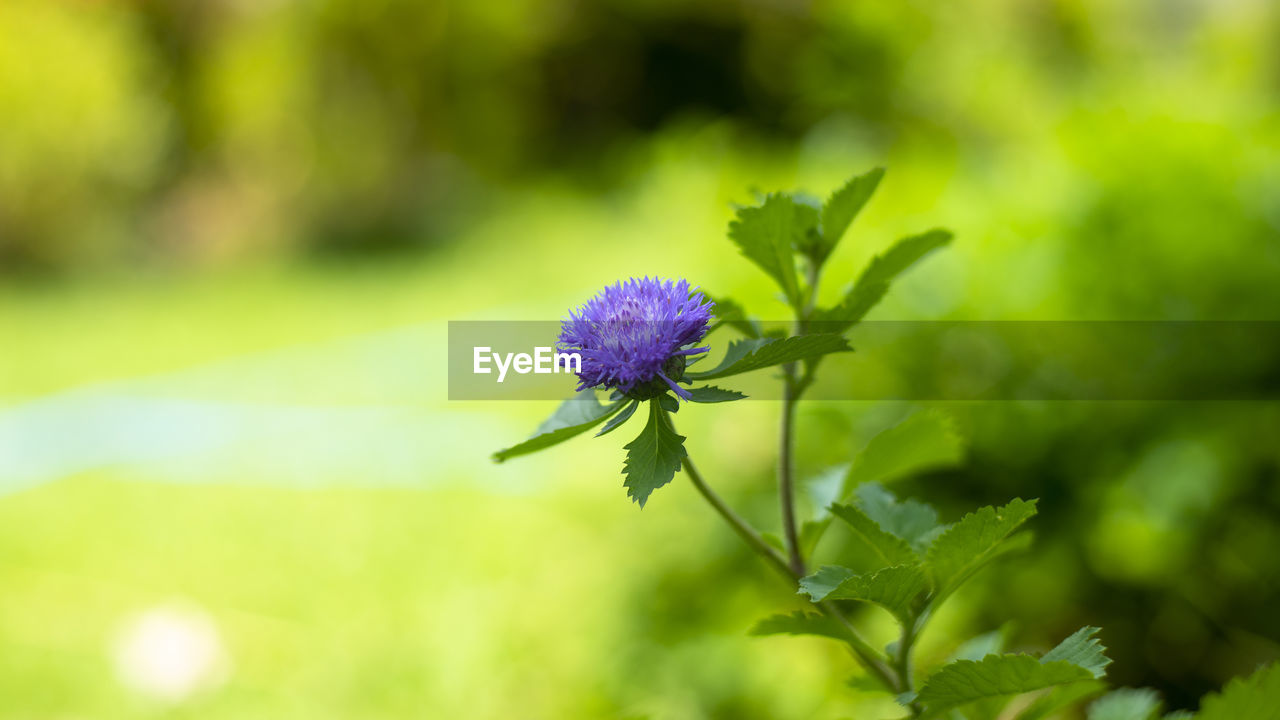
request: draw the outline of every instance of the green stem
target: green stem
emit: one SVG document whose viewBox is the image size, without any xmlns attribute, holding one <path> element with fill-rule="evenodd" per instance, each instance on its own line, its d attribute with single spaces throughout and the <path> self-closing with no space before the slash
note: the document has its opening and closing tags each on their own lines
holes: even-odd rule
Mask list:
<svg viewBox="0 0 1280 720">
<path fill-rule="evenodd" d="M 795 511 L 794 468 L 793 460 L 795 405 L 798 395 L 793 374 L 788 373 L 781 417 L 778 461 L 779 497 L 785 546 L 787 550 L 789 566 L 796 577 L 803 577 L 806 573 L 805 561 L 801 549 Z"/>
<path fill-rule="evenodd" d="M 733 510 L 705 481 L 690 459 L 686 456 L 682 461 L 682 466 L 697 490 L 712 507 L 737 533 L 751 548 L 761 555 L 791 583 L 796 583 L 803 575 L 795 573 L 784 556 L 772 546 L 744 519 Z M 845 642 L 849 645 L 858 661 L 891 692 L 900 692 L 900 687 L 887 658 L 867 643 L 842 613 L 830 602 L 821 602 L 816 605 L 823 613 L 840 624 L 845 634 Z"/>
<path fill-rule="evenodd" d="M 795 510 L 794 443 L 795 410 L 797 401 L 812 380 L 812 366 L 807 364 L 803 376 L 797 375 L 797 363 L 789 363 L 783 367 L 785 387 L 779 434 L 778 474 L 779 484 L 779 500 L 784 540 L 790 569 L 800 578 L 806 574 L 806 564 L 800 542 Z M 808 330 L 809 319 L 816 306 L 820 276 L 820 264 L 810 262 L 807 269 L 808 295 L 803 307 L 795 307 L 794 335 L 804 335 Z"/>
<path fill-rule="evenodd" d="M 914 645 L 930 616 L 930 608 L 926 607 L 923 611 L 910 617 L 910 621 L 902 625 L 902 635 L 898 643 L 896 656 L 893 660 L 893 668 L 897 675 L 902 693 L 914 693 L 914 687 L 912 653 Z M 923 707 L 913 700 L 907 706 L 913 718 L 919 717 L 923 712 Z"/>
<path fill-rule="evenodd" d="M 826 615 L 839 623 L 845 632 L 845 640 L 852 650 L 855 656 L 867 671 L 873 675 L 889 692 L 896 694 L 902 691 L 893 671 L 884 655 L 868 644 L 839 609 L 827 600 L 815 604 Z"/>
<path fill-rule="evenodd" d="M 818 297 L 818 290 L 821 274 L 821 268 L 817 263 L 810 262 L 807 268 L 806 275 L 808 281 L 809 289 L 808 297 L 801 316 L 804 319 L 809 318 L 815 309 Z"/>
</svg>

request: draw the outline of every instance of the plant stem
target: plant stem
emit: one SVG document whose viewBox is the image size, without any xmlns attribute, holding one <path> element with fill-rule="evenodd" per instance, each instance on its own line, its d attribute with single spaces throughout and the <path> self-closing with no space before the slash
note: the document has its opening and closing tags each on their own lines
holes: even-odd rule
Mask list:
<svg viewBox="0 0 1280 720">
<path fill-rule="evenodd" d="M 707 483 L 687 456 L 682 461 L 682 466 L 697 490 L 712 507 L 738 534 L 751 548 L 761 555 L 791 583 L 797 582 L 804 575 L 795 573 L 784 556 L 766 541 L 751 525 L 724 502 Z M 890 691 L 896 693 L 901 691 L 899 681 L 885 656 L 867 643 L 847 619 L 832 603 L 826 601 L 815 604 L 823 613 L 840 624 L 845 632 L 845 640 L 860 663 Z"/>
<path fill-rule="evenodd" d="M 807 368 L 803 377 L 797 376 L 797 363 L 789 363 L 783 367 L 785 388 L 779 434 L 778 474 L 780 507 L 784 539 L 789 565 L 793 573 L 800 577 L 806 575 L 806 566 L 797 526 L 795 507 L 794 463 L 793 459 L 794 441 L 795 405 L 811 380 L 811 368 Z M 809 320 L 816 305 L 820 275 L 820 264 L 811 262 L 807 267 L 808 295 L 803 307 L 796 306 L 795 335 L 802 335 L 807 332 Z"/>
<path fill-rule="evenodd" d="M 788 553 L 788 563 L 793 573 L 802 578 L 807 572 L 800 544 L 795 513 L 794 492 L 794 464 L 793 459 L 795 404 L 799 394 L 793 371 L 787 373 L 780 428 L 778 464 L 779 497 L 785 545 Z"/>
<path fill-rule="evenodd" d="M 801 318 L 806 319 L 811 316 L 816 306 L 818 295 L 818 288 L 821 276 L 821 267 L 816 263 L 810 262 L 807 267 L 806 272 L 806 276 L 809 287 L 808 297 L 802 312 Z"/>
<path fill-rule="evenodd" d="M 895 670 L 897 674 L 901 693 L 914 693 L 914 687 L 912 661 L 912 654 L 913 646 L 919 630 L 919 617 L 913 617 L 909 623 L 904 624 L 902 635 L 898 643 L 896 656 L 893 661 Z M 913 700 L 907 705 L 912 717 L 918 717 L 922 711 L 921 706 Z"/>
<path fill-rule="evenodd" d="M 838 622 L 845 631 L 846 641 L 850 646 L 855 656 L 869 673 L 875 676 L 888 691 L 896 694 L 902 691 L 892 669 L 881 654 L 866 642 L 840 610 L 827 600 L 815 604 L 824 614 Z"/>
</svg>

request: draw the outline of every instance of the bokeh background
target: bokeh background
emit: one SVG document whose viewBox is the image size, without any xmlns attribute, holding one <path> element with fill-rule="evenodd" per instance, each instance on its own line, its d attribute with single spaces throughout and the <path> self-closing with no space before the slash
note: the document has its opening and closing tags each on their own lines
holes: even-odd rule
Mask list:
<svg viewBox="0 0 1280 720">
<path fill-rule="evenodd" d="M 551 408 L 550 403 L 447 402 L 444 345 L 447 319 L 550 320 L 612 280 L 643 273 L 683 277 L 777 319 L 785 309 L 723 237 L 732 206 L 759 189 L 805 189 L 823 196 L 854 172 L 887 165 L 887 181 L 832 260 L 828 295 L 896 237 L 939 224 L 955 230 L 958 241 L 908 274 L 873 316 L 882 319 L 1275 319 L 1280 303 L 1280 5 L 1262 0 L 975 0 L 963 3 L 772 0 L 481 0 L 6 0 L 0 16 L 0 718 L 892 718 L 893 704 L 845 685 L 853 663 L 823 640 L 745 637 L 755 618 L 799 605 L 677 479 L 640 511 L 625 500 L 619 473 L 624 432 L 493 467 L 487 454 L 524 436 Z M 895 488 L 938 504 L 949 521 L 976 504 L 1042 497 L 1033 549 L 981 576 L 922 640 L 925 659 L 943 660 L 962 635 L 1006 627 L 1014 648 L 1042 650 L 1082 624 L 1103 626 L 1115 683 L 1158 687 L 1176 708 L 1280 653 L 1280 410 L 1275 403 L 846 403 L 808 403 L 800 413 L 802 474 L 818 475 L 912 412 L 946 413 L 966 442 L 964 463 L 898 480 Z M 770 531 L 773 402 L 682 411 L 682 430 L 710 482 Z"/>
</svg>

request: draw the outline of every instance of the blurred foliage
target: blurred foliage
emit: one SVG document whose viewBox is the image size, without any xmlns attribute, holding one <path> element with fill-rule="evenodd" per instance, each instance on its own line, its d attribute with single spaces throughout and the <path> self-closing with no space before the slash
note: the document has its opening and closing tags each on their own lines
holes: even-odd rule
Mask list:
<svg viewBox="0 0 1280 720">
<path fill-rule="evenodd" d="M 495 442 L 451 427 L 517 434 L 547 409 L 447 404 L 434 360 L 448 317 L 549 319 L 620 276 L 681 274 L 774 320 L 785 310 L 724 238 L 731 207 L 758 186 L 829 189 L 853 172 L 884 164 L 890 174 L 831 262 L 845 277 L 896 238 L 935 223 L 956 231 L 954 245 L 902 279 L 876 317 L 908 319 L 1275 319 L 1280 287 L 1280 7 L 1262 0 L 982 0 L 971 3 L 604 0 L 247 2 L 8 0 L 0 11 L 0 426 L 88 386 L 199 403 L 241 403 L 251 418 L 273 404 L 304 414 L 322 408 L 393 408 L 427 420 L 421 491 L 260 488 L 319 465 L 296 459 L 345 448 L 358 458 L 324 477 L 374 485 L 391 470 L 384 446 L 364 434 L 247 437 L 223 467 L 183 454 L 186 441 L 215 434 L 203 425 L 149 440 L 176 458 L 159 467 L 140 462 L 21 490 L 1 473 L 0 578 L 0 717 L 396 717 L 426 713 L 462 717 L 840 718 L 892 716 L 835 675 L 848 661 L 816 641 L 743 638 L 752 620 L 787 599 L 741 579 L 758 569 L 682 482 L 640 514 L 619 497 L 615 437 L 499 471 L 483 460 Z M 966 464 L 898 480 L 894 490 L 933 501 L 949 522 L 971 506 L 1039 496 L 1036 545 L 961 593 L 922 640 L 921 652 L 938 661 L 954 652 L 950 638 L 1007 625 L 1012 648 L 1043 650 L 1082 624 L 1102 626 L 1117 683 L 1158 688 L 1172 710 L 1279 655 L 1280 413 L 1274 403 L 1004 403 L 942 407 L 969 446 Z M 173 596 L 195 599 L 217 620 L 235 667 L 224 689 L 176 707 L 144 701 L 115 681 L 108 648 L 121 618 Z M 747 402 L 681 417 L 706 476 L 760 526 L 773 529 L 770 434 L 775 407 Z M 913 411 L 907 404 L 808 403 L 800 413 L 802 471 L 817 478 Z M 90 424 L 47 436 L 20 426 L 2 437 L 0 460 L 40 448 L 73 457 L 79 436 L 121 429 Z M 372 351 L 343 339 L 425 322 L 425 352 Z M 654 554 L 622 569 L 638 544 Z M 218 480 L 181 488 L 152 481 Z"/>
<path fill-rule="evenodd" d="M 297 250 L 367 253 L 438 246 L 468 217 L 497 210 L 494 191 L 550 172 L 584 182 L 621 183 L 650 134 L 691 118 L 728 120 L 740 134 L 785 147 L 798 141 L 856 143 L 872 149 L 906 145 L 961 161 L 971 176 L 987 170 L 993 183 L 1058 183 L 1071 212 L 1055 221 L 1082 238 L 1069 251 L 1086 253 L 1116 231 L 1195 238 L 1229 228 L 1188 222 L 1156 208 L 1191 200 L 1204 217 L 1227 218 L 1255 238 L 1275 227 L 1276 122 L 1270 99 L 1277 80 L 1274 10 L 1262 2 L 1198 3 L 985 0 L 960 10 L 930 3 L 793 3 L 522 0 L 504 3 L 327 0 L 323 2 L 18 2 L 0 12 L 0 102 L 7 121 L 0 135 L 0 256 L 9 272 L 152 260 L 203 263 Z M 1201 258 L 1183 256 L 1166 260 L 1189 272 Z M 1064 156 L 1077 172 L 1054 173 Z M 1240 214 L 1240 205 L 1260 205 L 1261 213 Z M 1235 179 L 1228 184 L 1208 182 L 1214 173 Z"/>
</svg>

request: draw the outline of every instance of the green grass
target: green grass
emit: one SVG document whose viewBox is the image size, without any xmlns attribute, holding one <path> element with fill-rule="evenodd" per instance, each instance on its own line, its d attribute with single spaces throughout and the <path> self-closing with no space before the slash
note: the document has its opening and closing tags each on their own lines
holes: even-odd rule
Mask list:
<svg viewBox="0 0 1280 720">
<path fill-rule="evenodd" d="M 177 486 L 135 482 L 101 475 L 71 479 L 12 496 L 0 504 L 0 648 L 0 717 L 401 718 L 405 717 L 534 718 L 654 716 L 711 717 L 718 702 L 753 702 L 760 708 L 745 717 L 809 717 L 808 711 L 847 709 L 848 697 L 812 705 L 833 692 L 825 662 L 841 662 L 838 653 L 814 653 L 817 642 L 748 639 L 742 634 L 763 603 L 778 602 L 783 592 L 736 589 L 723 599 L 712 599 L 719 587 L 700 587 L 692 604 L 716 607 L 706 629 L 684 633 L 679 617 L 663 619 L 661 611 L 680 602 L 652 594 L 675 582 L 665 574 L 688 564 L 698 547 L 733 542 L 701 509 L 689 488 L 668 489 L 659 512 L 638 512 L 612 487 L 506 497 L 459 489 L 446 491 L 326 489 L 304 491 L 242 486 Z M 172 708 L 135 696 L 114 680 L 111 643 L 125 621 L 140 611 L 176 600 L 195 604 L 213 617 L 233 663 L 226 684 Z M 788 688 L 810 702 L 795 707 Z"/>
</svg>

